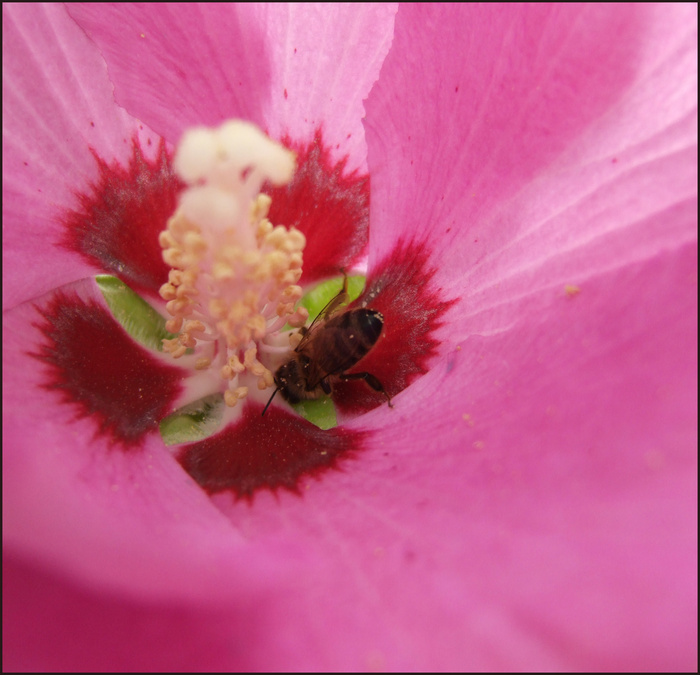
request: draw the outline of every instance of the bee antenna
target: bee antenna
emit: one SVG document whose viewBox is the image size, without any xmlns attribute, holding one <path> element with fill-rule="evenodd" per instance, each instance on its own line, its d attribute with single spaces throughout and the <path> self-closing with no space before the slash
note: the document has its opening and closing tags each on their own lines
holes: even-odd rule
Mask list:
<svg viewBox="0 0 700 675">
<path fill-rule="evenodd" d="M 271 403 L 276 394 L 279 390 L 279 387 L 277 387 L 272 394 L 265 407 L 263 411 L 261 416 L 265 416 L 264 415 Z"/>
</svg>

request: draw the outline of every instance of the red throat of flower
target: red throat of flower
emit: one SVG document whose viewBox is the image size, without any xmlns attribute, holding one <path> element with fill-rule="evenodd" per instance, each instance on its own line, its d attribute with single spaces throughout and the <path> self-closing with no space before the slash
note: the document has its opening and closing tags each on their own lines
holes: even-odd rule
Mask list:
<svg viewBox="0 0 700 675">
<path fill-rule="evenodd" d="M 183 467 L 209 492 L 229 490 L 238 496 L 249 496 L 262 487 L 297 489 L 302 476 L 319 473 L 363 448 L 365 435 L 340 428 L 323 431 L 275 404 L 261 417 L 262 408 L 272 390 L 274 373 L 291 346 L 283 328 L 302 325 L 306 316 L 296 305 L 305 284 L 352 266 L 366 250 L 369 215 L 369 178 L 345 172 L 345 162 L 333 163 L 319 131 L 308 145 L 284 141 L 296 151 L 297 172 L 291 179 L 295 156 L 248 125 L 234 123 L 213 139 L 211 130 L 194 130 L 195 150 L 182 146 L 174 166 L 162 143 L 154 160 L 148 160 L 136 142 L 128 168 L 98 159 L 99 177 L 88 194 L 78 196 L 79 209 L 66 216 L 64 245 L 151 298 L 159 291 L 170 318 L 158 330 L 169 332 L 160 355 L 135 344 L 105 306 L 76 294 L 58 292 L 41 310 L 42 320 L 36 324 L 46 338 L 37 356 L 46 363 L 46 387 L 58 390 L 80 417 L 95 417 L 99 433 L 116 446 L 135 448 L 182 404 L 217 390 L 233 415 L 219 411 L 219 433 L 174 448 Z M 356 302 L 383 314 L 384 328 L 381 338 L 356 370 L 369 371 L 379 379 L 392 398 L 427 368 L 437 344 L 433 334 L 448 306 L 432 286 L 428 252 L 420 245 L 403 243 L 370 273 L 365 294 Z M 385 398 L 362 382 L 335 382 L 332 396 L 344 415 L 355 415 L 385 403 Z M 257 141 L 233 153 L 231 137 L 244 132 Z M 188 418 L 198 423 L 203 412 L 195 409 Z M 261 149 L 264 162 L 256 164 Z"/>
</svg>

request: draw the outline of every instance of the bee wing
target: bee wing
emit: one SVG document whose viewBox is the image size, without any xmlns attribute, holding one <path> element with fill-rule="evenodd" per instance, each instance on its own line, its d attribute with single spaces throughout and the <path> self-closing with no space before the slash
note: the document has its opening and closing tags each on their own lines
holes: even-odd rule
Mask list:
<svg viewBox="0 0 700 675">
<path fill-rule="evenodd" d="M 337 295 L 333 297 L 315 318 L 304 334 L 301 340 L 294 351 L 300 351 L 309 340 L 313 330 L 320 321 L 323 321 L 330 317 L 338 308 L 341 305 L 348 302 L 349 297 L 347 291 L 347 277 L 345 277 L 343 286 Z"/>
</svg>

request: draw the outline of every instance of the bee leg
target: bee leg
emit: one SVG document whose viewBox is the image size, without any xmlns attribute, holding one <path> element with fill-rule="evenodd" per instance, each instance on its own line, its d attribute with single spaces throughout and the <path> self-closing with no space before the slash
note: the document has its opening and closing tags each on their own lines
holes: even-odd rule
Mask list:
<svg viewBox="0 0 700 675">
<path fill-rule="evenodd" d="M 331 393 L 331 388 L 330 384 L 327 379 L 322 379 L 320 383 L 321 386 L 326 395 L 330 395 Z"/>
<path fill-rule="evenodd" d="M 264 415 L 271 403 L 273 399 L 277 393 L 280 389 L 281 388 L 277 387 L 272 394 L 265 407 L 262 412 L 262 416 L 265 416 Z"/>
<path fill-rule="evenodd" d="M 331 300 L 321 314 L 326 317 L 330 317 L 340 305 L 347 303 L 349 299 L 348 292 L 348 277 L 344 270 L 343 271 L 344 277 L 343 286 L 336 296 Z"/>
<path fill-rule="evenodd" d="M 340 380 L 346 381 L 363 379 L 373 390 L 382 393 L 387 400 L 389 407 L 394 407 L 389 396 L 381 383 L 377 377 L 367 372 L 359 372 L 361 373 L 343 374 L 338 376 Z"/>
</svg>

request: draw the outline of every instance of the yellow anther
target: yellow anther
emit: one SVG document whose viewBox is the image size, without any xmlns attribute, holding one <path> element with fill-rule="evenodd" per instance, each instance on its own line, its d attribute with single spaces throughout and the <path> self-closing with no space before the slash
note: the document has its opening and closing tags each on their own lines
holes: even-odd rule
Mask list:
<svg viewBox="0 0 700 675">
<path fill-rule="evenodd" d="M 272 270 L 270 265 L 266 258 L 263 258 L 255 268 L 245 276 L 251 281 L 256 282 L 264 282 L 271 278 L 272 274 Z"/>
<path fill-rule="evenodd" d="M 179 316 L 171 319 L 166 322 L 165 327 L 168 332 L 173 333 L 178 333 L 182 329 L 183 321 L 183 317 Z"/>
<path fill-rule="evenodd" d="M 230 349 L 238 349 L 242 345 L 248 344 L 251 340 L 252 336 L 250 329 L 244 326 L 237 326 L 234 328 L 224 326 L 220 329 L 227 335 L 227 347 Z"/>
<path fill-rule="evenodd" d="M 259 193 L 251 205 L 251 211 L 250 218 L 252 224 L 267 217 L 272 200 L 268 195 L 263 193 Z"/>
<path fill-rule="evenodd" d="M 172 352 L 172 356 L 177 359 L 184 355 L 187 351 L 187 347 L 183 345 L 182 345 Z"/>
<path fill-rule="evenodd" d="M 216 319 L 222 319 L 227 315 L 228 309 L 226 302 L 220 298 L 213 298 L 209 301 L 209 305 L 208 307 L 210 315 Z"/>
<path fill-rule="evenodd" d="M 183 271 L 175 269 L 171 269 L 169 272 L 169 282 L 174 286 L 180 286 L 183 282 Z"/>
<path fill-rule="evenodd" d="M 192 336 L 187 333 L 182 332 L 178 338 L 181 344 L 187 349 L 193 349 L 196 345 L 196 340 Z"/>
<path fill-rule="evenodd" d="M 257 358 L 257 347 L 253 346 L 244 351 L 244 364 L 248 369 L 252 364 L 258 363 Z"/>
<path fill-rule="evenodd" d="M 276 276 L 279 274 L 284 272 L 288 267 L 288 257 L 282 251 L 274 251 L 266 254 L 266 261 L 270 266 L 272 275 Z"/>
<path fill-rule="evenodd" d="M 171 300 L 175 299 L 176 295 L 176 288 L 170 283 L 166 283 L 161 286 L 159 292 L 160 296 L 165 300 Z"/>
<path fill-rule="evenodd" d="M 299 307 L 296 311 L 287 318 L 287 322 L 290 326 L 295 327 L 299 327 L 304 326 L 308 319 L 308 310 L 303 307 Z"/>
<path fill-rule="evenodd" d="M 203 357 L 195 360 L 195 369 L 200 370 L 205 370 L 211 366 L 211 359 L 207 357 Z"/>
<path fill-rule="evenodd" d="M 228 245 L 230 246 L 224 246 L 219 255 L 224 260 L 233 263 L 240 260 L 242 251 L 239 246 Z"/>
<path fill-rule="evenodd" d="M 261 340 L 265 335 L 267 326 L 265 318 L 259 314 L 253 316 L 248 320 L 246 325 L 251 329 L 253 335 L 253 339 L 257 340 Z"/>
<path fill-rule="evenodd" d="M 206 251 L 208 247 L 206 242 L 200 233 L 192 231 L 187 233 L 184 237 L 184 244 L 189 252 L 196 255 L 200 255 Z"/>
<path fill-rule="evenodd" d="M 233 323 L 239 323 L 247 320 L 251 313 L 251 309 L 241 300 L 236 300 L 232 304 L 228 313 L 227 320 Z"/>
<path fill-rule="evenodd" d="M 190 315 L 193 311 L 192 306 L 192 301 L 187 298 L 177 298 L 179 299 L 172 300 L 166 303 L 166 308 L 169 313 L 175 316 L 180 314 L 186 316 Z"/>
<path fill-rule="evenodd" d="M 248 370 L 254 375 L 259 377 L 264 375 L 266 368 L 258 361 L 248 366 Z"/>
<path fill-rule="evenodd" d="M 262 390 L 267 388 L 273 386 L 274 382 L 274 378 L 271 372 L 266 368 L 261 377 L 258 380 L 258 388 Z"/>
<path fill-rule="evenodd" d="M 228 364 L 232 370 L 236 373 L 240 373 L 245 370 L 245 366 L 241 362 L 237 354 L 232 354 L 228 360 Z"/>
<path fill-rule="evenodd" d="M 187 232 L 194 231 L 199 231 L 199 228 L 188 220 L 179 209 L 178 209 L 174 215 L 167 221 L 167 228 L 176 239 L 181 239 Z"/>
<path fill-rule="evenodd" d="M 166 339 L 162 339 L 163 351 L 170 353 L 174 351 L 175 349 L 179 347 L 179 343 L 178 338 L 170 339 L 164 338 Z"/>
<path fill-rule="evenodd" d="M 259 308 L 260 298 L 260 294 L 256 291 L 252 289 L 247 289 L 244 293 L 243 299 L 243 303 L 247 306 L 252 310 L 256 310 Z"/>
<path fill-rule="evenodd" d="M 176 297 L 178 298 L 182 298 L 186 297 L 199 295 L 199 290 L 193 287 L 183 283 L 182 285 L 177 288 Z"/>
<path fill-rule="evenodd" d="M 285 301 L 294 302 L 298 301 L 302 296 L 303 292 L 301 287 L 297 285 L 290 285 L 282 292 L 282 297 Z"/>
<path fill-rule="evenodd" d="M 281 249 L 286 242 L 289 234 L 285 228 L 281 226 L 277 226 L 266 236 L 264 241 L 266 245 L 268 245 L 274 248 Z"/>
<path fill-rule="evenodd" d="M 205 332 L 206 328 L 205 324 L 199 320 L 188 320 L 184 325 L 184 331 L 189 333 L 196 332 Z"/>
<path fill-rule="evenodd" d="M 163 259 L 168 266 L 173 267 L 183 267 L 183 254 L 181 250 L 177 248 L 170 248 L 163 251 Z"/>
<path fill-rule="evenodd" d="M 231 407 L 235 407 L 238 401 L 246 397 L 248 393 L 248 387 L 239 387 L 232 391 L 228 389 L 224 392 L 224 399 L 227 406 Z"/>
<path fill-rule="evenodd" d="M 193 287 L 195 286 L 199 275 L 199 269 L 195 266 L 185 271 L 182 275 L 182 279 L 181 283 L 188 286 Z"/>
<path fill-rule="evenodd" d="M 161 248 L 165 249 L 175 247 L 177 246 L 177 242 L 169 230 L 166 229 L 160 232 L 159 237 L 159 243 Z"/>
<path fill-rule="evenodd" d="M 269 266 L 264 258 L 259 261 L 246 272 L 244 277 L 246 281 L 253 282 L 257 285 L 261 282 L 263 282 L 269 278 Z"/>
<path fill-rule="evenodd" d="M 293 269 L 288 271 L 281 276 L 281 281 L 284 285 L 288 285 L 295 284 L 299 279 L 301 277 L 302 271 L 301 269 Z"/>
<path fill-rule="evenodd" d="M 257 227 L 256 236 L 259 242 L 263 240 L 273 229 L 273 225 L 267 218 L 261 220 Z"/>
<path fill-rule="evenodd" d="M 241 255 L 241 261 L 246 265 L 251 267 L 258 264 L 261 259 L 261 252 L 254 250 L 246 251 Z"/>
<path fill-rule="evenodd" d="M 291 227 L 288 232 L 288 240 L 294 251 L 298 251 L 302 250 L 305 246 L 306 242 L 306 237 L 302 232 L 295 228 Z"/>
<path fill-rule="evenodd" d="M 293 311 L 293 303 L 278 303 L 276 310 L 277 315 L 281 317 L 287 315 Z"/>
<path fill-rule="evenodd" d="M 235 274 L 234 269 L 230 263 L 224 262 L 215 262 L 212 268 L 212 274 L 213 278 L 217 281 L 222 281 L 235 279 Z"/>
</svg>

